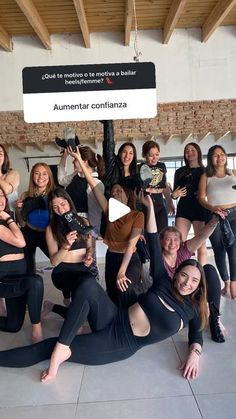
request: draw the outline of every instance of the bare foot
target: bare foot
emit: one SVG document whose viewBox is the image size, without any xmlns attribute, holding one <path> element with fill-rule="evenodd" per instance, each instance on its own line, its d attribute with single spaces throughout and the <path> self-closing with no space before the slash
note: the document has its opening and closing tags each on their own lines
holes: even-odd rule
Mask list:
<svg viewBox="0 0 236 419">
<path fill-rule="evenodd" d="M 223 289 L 221 290 L 221 294 L 226 297 L 230 297 L 229 298 L 231 297 L 231 293 L 230 286 L 231 288 L 230 281 L 225 281 L 225 285 Z"/>
<path fill-rule="evenodd" d="M 33 324 L 32 327 L 32 344 L 37 343 L 43 340 L 42 328 L 41 323 L 37 323 L 39 324 Z"/>
<path fill-rule="evenodd" d="M 41 377 L 41 382 L 46 382 L 51 380 L 55 378 L 56 377 L 59 366 L 71 356 L 71 351 L 69 347 L 69 346 L 57 342 L 57 343 L 54 349 L 50 360 L 50 364 L 48 369 L 42 372 Z"/>
<path fill-rule="evenodd" d="M 231 297 L 232 299 L 236 299 L 236 281 L 231 281 L 230 284 Z"/>
<path fill-rule="evenodd" d="M 6 317 L 7 315 L 6 305 L 5 302 L 5 298 L 0 298 L 0 316 L 2 317 Z"/>
<path fill-rule="evenodd" d="M 43 304 L 43 308 L 41 312 L 41 320 L 43 320 L 52 310 L 54 305 L 55 304 L 48 300 L 45 300 Z"/>
<path fill-rule="evenodd" d="M 219 318 L 219 325 L 222 333 L 224 337 L 228 336 L 229 335 L 229 331 L 228 330 L 223 324 Z"/>
</svg>

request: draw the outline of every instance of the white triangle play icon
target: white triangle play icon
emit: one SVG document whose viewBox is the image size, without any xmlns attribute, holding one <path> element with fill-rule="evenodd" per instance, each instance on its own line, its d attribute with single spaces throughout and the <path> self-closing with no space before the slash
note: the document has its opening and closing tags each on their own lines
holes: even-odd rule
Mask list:
<svg viewBox="0 0 236 419">
<path fill-rule="evenodd" d="M 124 204 L 113 198 L 111 198 L 109 199 L 108 208 L 108 217 L 110 222 L 113 222 L 125 215 L 127 214 L 131 211 L 129 207 Z"/>
</svg>

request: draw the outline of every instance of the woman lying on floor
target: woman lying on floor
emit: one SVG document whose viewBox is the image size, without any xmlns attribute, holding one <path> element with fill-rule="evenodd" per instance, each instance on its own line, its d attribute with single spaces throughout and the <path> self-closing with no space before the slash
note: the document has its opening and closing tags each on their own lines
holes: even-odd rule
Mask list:
<svg viewBox="0 0 236 419">
<path fill-rule="evenodd" d="M 202 345 L 202 329 L 206 326 L 208 314 L 207 308 L 205 275 L 201 266 L 197 261 L 190 259 L 182 263 L 176 271 L 173 280 L 170 280 L 163 264 L 157 233 L 154 210 L 151 198 L 141 193 L 141 201 L 147 208 L 148 217 L 147 228 L 150 247 L 151 265 L 151 272 L 153 279 L 153 285 L 146 294 L 142 294 L 137 297 L 137 302 L 126 309 L 120 309 L 112 302 L 103 289 L 97 282 L 86 278 L 78 287 L 69 308 L 65 308 L 66 316 L 58 338 L 49 338 L 37 344 L 0 352 L 0 366 L 11 367 L 24 367 L 33 365 L 43 360 L 51 358 L 49 368 L 41 374 L 41 381 L 46 382 L 54 378 L 61 363 L 67 360 L 72 362 L 90 365 L 100 365 L 127 359 L 144 346 L 165 340 L 175 334 L 189 323 L 191 324 L 191 333 L 189 337 L 189 352 L 187 358 L 182 367 L 184 378 L 196 378 L 199 372 L 199 362 Z M 77 331 L 87 319 L 93 332 L 83 335 L 76 335 Z M 124 292 L 129 285 L 129 278 L 122 278 L 118 285 Z"/>
</svg>

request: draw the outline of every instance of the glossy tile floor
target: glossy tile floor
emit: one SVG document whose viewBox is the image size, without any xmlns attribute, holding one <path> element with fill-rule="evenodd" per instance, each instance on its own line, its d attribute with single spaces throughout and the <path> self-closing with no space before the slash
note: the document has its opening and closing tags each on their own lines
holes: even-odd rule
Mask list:
<svg viewBox="0 0 236 419">
<path fill-rule="evenodd" d="M 28 368 L 16 369 L 0 368 L 0 419 L 43 419 L 88 419 L 92 418 L 101 419 L 202 419 L 236 419 L 236 301 L 222 298 L 221 308 L 222 314 L 222 320 L 230 333 L 225 344 L 216 344 L 210 339 L 208 330 L 205 334 L 204 353 L 201 360 L 201 375 L 196 381 L 188 381 L 184 379 L 178 369 L 187 352 L 186 335 L 185 331 L 162 343 L 152 345 L 141 350 L 128 360 L 104 366 L 89 367 L 68 363 L 62 364 L 57 378 L 54 382 L 43 384 L 39 381 L 40 373 L 49 363 L 44 362 Z M 0 349 L 4 349 L 27 344 L 29 340 L 30 330 L 28 319 L 26 319 L 24 327 L 18 334 L 0 333 Z M 57 315 L 50 314 L 44 322 L 45 337 L 57 335 L 63 321 Z M 50 279 L 50 273 L 43 274 L 45 281 L 45 298 L 61 301 L 61 294 L 53 288 Z"/>
</svg>

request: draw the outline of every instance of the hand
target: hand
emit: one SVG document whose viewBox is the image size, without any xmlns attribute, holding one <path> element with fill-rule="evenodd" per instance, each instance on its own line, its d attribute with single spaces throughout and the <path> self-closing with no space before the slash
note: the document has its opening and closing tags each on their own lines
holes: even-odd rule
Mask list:
<svg viewBox="0 0 236 419">
<path fill-rule="evenodd" d="M 67 244 L 71 247 L 73 243 L 74 243 L 77 238 L 77 234 L 79 234 L 75 231 L 73 231 L 69 232 L 66 236 L 66 240 Z"/>
<path fill-rule="evenodd" d="M 168 214 L 173 215 L 175 214 L 175 207 L 172 202 L 168 204 L 167 205 L 167 210 Z"/>
<path fill-rule="evenodd" d="M 91 254 L 87 254 L 85 255 L 84 264 L 87 268 L 88 267 L 92 264 L 93 260 L 93 258 Z"/>
<path fill-rule="evenodd" d="M 200 358 L 199 355 L 194 352 L 190 352 L 186 361 L 187 362 L 182 363 L 178 370 L 183 370 L 183 377 L 187 379 L 196 379 L 199 374 L 199 362 Z"/>
<path fill-rule="evenodd" d="M 119 273 L 117 276 L 117 282 L 116 280 L 117 287 L 121 292 L 125 292 L 128 288 L 129 286 L 129 282 L 130 284 L 132 283 L 130 279 L 126 277 L 127 276 L 123 273 Z"/>
<path fill-rule="evenodd" d="M 146 243 L 146 239 L 144 235 L 142 234 L 140 234 L 139 238 L 142 243 L 143 241 L 145 245 Z"/>
<path fill-rule="evenodd" d="M 180 187 L 180 186 L 176 188 L 172 193 L 172 197 L 175 199 L 181 197 L 183 197 L 187 195 L 187 188 L 185 187 Z"/>
<path fill-rule="evenodd" d="M 219 215 L 221 217 L 219 218 L 225 219 L 227 216 L 227 211 L 218 206 L 214 206 L 213 205 L 212 210 L 214 213 Z"/>
<path fill-rule="evenodd" d="M 17 199 L 16 202 L 16 208 L 17 208 L 21 209 L 23 205 L 23 200 L 21 199 Z"/>
<path fill-rule="evenodd" d="M 138 195 L 138 198 L 139 200 L 144 206 L 149 207 L 153 204 L 151 196 L 147 194 L 146 195 L 142 189 L 141 189 Z"/>
<path fill-rule="evenodd" d="M 81 160 L 82 160 L 81 155 L 79 150 L 79 146 L 76 146 L 76 151 L 73 150 L 71 146 L 68 146 L 67 149 L 68 154 L 72 157 L 78 160 L 78 161 Z"/>
<path fill-rule="evenodd" d="M 9 219 L 10 216 L 9 213 L 8 213 L 5 211 L 0 211 L 0 219 L 4 221 L 8 219 Z"/>
</svg>

